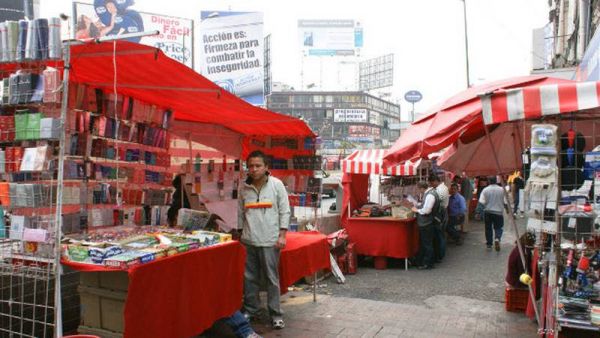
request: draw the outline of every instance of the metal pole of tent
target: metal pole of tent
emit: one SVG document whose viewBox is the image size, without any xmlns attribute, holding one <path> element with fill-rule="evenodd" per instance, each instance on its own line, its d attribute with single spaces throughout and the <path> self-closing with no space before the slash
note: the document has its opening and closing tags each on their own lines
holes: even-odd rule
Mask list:
<svg viewBox="0 0 600 338">
<path fill-rule="evenodd" d="M 70 70 L 70 59 L 71 45 L 83 44 L 79 41 L 67 41 L 63 44 L 65 49 L 63 55 L 64 68 L 63 70 L 62 97 L 60 118 L 61 122 L 60 131 L 58 160 L 56 210 L 54 220 L 55 227 L 54 270 L 55 277 L 54 290 L 54 325 L 55 323 L 54 336 L 57 338 L 63 337 L 62 318 L 61 279 L 61 270 L 60 259 L 62 228 L 62 217 L 64 174 L 65 144 L 66 142 L 66 120 L 68 105 L 69 82 Z M 158 31 L 151 32 L 145 32 L 107 37 L 96 39 L 97 43 L 104 41 L 111 41 L 136 36 L 158 35 Z"/>
<path fill-rule="evenodd" d="M 507 203 L 509 218 L 510 223 L 515 233 L 517 240 L 516 241 L 522 264 L 525 268 L 525 272 L 530 270 L 527 266 L 523 249 L 521 244 L 518 239 L 520 238 L 518 228 L 516 224 L 515 220 L 513 216 L 513 210 L 511 203 Z M 500 164 L 495 147 L 492 141 L 489 131 L 488 127 L 484 122 L 484 129 L 486 137 L 490 145 L 494 159 L 498 174 L 500 177 L 501 184 L 504 186 L 504 178 L 500 174 L 501 168 Z M 535 298 L 531 284 L 529 284 L 528 287 L 529 293 L 531 300 L 534 305 L 536 320 L 539 326 L 540 320 L 538 310 L 536 305 L 535 307 Z M 508 192 L 503 188 L 504 196 L 507 201 L 511 201 L 509 199 Z"/>
<path fill-rule="evenodd" d="M 317 302 L 316 290 L 317 286 L 317 272 L 314 273 L 313 286 L 313 302 Z"/>
<path fill-rule="evenodd" d="M 62 227 L 62 214 L 63 196 L 64 174 L 65 142 L 66 144 L 66 119 L 68 102 L 70 67 L 70 45 L 65 43 L 65 48 L 63 56 L 64 66 L 63 72 L 62 97 L 60 119 L 61 127 L 60 125 L 59 148 L 58 160 L 56 210 L 54 219 L 55 229 L 55 244 L 54 253 L 55 257 L 54 268 L 55 279 L 54 290 L 54 319 L 55 325 L 54 336 L 58 338 L 63 337 L 62 326 L 62 313 L 61 290 L 61 270 L 60 259 Z"/>
</svg>

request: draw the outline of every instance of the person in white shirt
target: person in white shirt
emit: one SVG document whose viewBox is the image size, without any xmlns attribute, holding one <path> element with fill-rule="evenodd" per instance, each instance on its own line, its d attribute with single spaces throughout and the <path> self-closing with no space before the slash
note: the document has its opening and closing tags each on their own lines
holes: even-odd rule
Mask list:
<svg viewBox="0 0 600 338">
<path fill-rule="evenodd" d="M 503 188 L 497 184 L 496 177 L 489 177 L 490 185 L 483 189 L 479 199 L 479 203 L 484 206 L 484 218 L 485 228 L 486 244 L 488 249 L 492 249 L 492 239 L 493 239 L 496 252 L 500 250 L 500 244 L 503 232 L 504 218 L 503 213 L 506 207 L 507 200 L 506 202 L 505 192 Z"/>
<path fill-rule="evenodd" d="M 425 182 L 419 182 L 417 186 L 421 194 L 424 194 L 422 206 L 418 207 L 413 207 L 412 209 L 416 214 L 419 231 L 419 237 L 420 241 L 419 252 L 416 258 L 416 262 L 418 269 L 432 269 L 434 264 L 433 233 L 436 221 L 436 217 L 440 208 L 440 201 L 436 191 Z"/>
</svg>

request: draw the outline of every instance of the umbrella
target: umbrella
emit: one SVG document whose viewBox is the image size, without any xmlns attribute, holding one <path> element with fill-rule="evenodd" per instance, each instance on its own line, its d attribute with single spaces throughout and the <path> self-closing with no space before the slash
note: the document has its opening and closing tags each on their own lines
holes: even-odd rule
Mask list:
<svg viewBox="0 0 600 338">
<path fill-rule="evenodd" d="M 384 158 L 384 166 L 391 166 L 410 159 L 426 158 L 429 154 L 443 149 L 460 140 L 467 142 L 480 138 L 483 134 L 482 103 L 477 95 L 490 92 L 500 89 L 507 89 L 519 87 L 537 86 L 547 84 L 567 83 L 573 81 L 543 76 L 525 76 L 506 79 L 488 83 L 470 88 L 436 105 L 427 111 L 429 115 L 415 122 L 405 131 L 390 149 Z"/>
<path fill-rule="evenodd" d="M 487 175 L 496 175 L 498 172 L 493 156 L 492 148 L 487 138 L 482 137 L 469 143 L 465 143 L 459 140 L 445 151 L 438 159 L 437 163 L 444 169 L 451 172 L 460 173 L 464 171 L 468 176 Z M 524 145 L 524 138 L 522 124 L 514 123 L 508 123 L 497 126 L 490 131 L 490 136 L 495 147 L 501 166 L 500 173 L 508 173 L 521 168 L 522 164 L 521 155 Z"/>
</svg>

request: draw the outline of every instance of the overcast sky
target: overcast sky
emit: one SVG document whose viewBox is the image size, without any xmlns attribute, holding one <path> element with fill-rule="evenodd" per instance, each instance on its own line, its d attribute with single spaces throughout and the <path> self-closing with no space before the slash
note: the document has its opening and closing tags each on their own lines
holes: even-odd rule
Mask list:
<svg viewBox="0 0 600 338">
<path fill-rule="evenodd" d="M 364 46 L 361 56 L 368 58 L 394 52 L 394 85 L 390 90 L 393 97 L 401 98 L 407 90 L 415 89 L 422 92 L 423 99 L 416 107 L 418 112 L 466 88 L 463 12 L 462 0 L 398 0 L 394 1 L 372 0 L 368 1 L 348 0 L 309 0 L 293 1 L 233 0 L 229 1 L 209 0 L 173 0 L 163 1 L 137 0 L 134 8 L 138 10 L 199 20 L 201 10 L 264 11 L 264 33 L 272 35 L 272 70 L 273 80 L 300 88 L 302 59 L 297 30 L 297 19 L 353 19 L 359 21 L 364 28 Z M 532 29 L 546 25 L 548 16 L 547 1 L 541 0 L 466 0 L 468 25 L 471 82 L 476 84 L 501 78 L 530 74 L 532 56 L 531 51 Z M 42 17 L 56 16 L 59 12 L 71 13 L 71 0 L 41 0 Z M 406 114 L 410 109 L 410 105 L 402 100 L 402 109 Z"/>
</svg>

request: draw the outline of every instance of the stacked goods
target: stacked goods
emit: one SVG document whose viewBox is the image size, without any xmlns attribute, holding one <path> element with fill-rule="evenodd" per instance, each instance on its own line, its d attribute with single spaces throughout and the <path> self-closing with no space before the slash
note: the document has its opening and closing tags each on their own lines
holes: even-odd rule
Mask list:
<svg viewBox="0 0 600 338">
<path fill-rule="evenodd" d="M 120 269 L 127 269 L 131 267 L 200 248 L 227 242 L 232 240 L 231 235 L 222 233 L 203 231 L 196 231 L 190 234 L 168 229 L 163 229 L 157 233 L 156 229 L 139 227 L 121 232 L 99 232 L 83 239 L 74 236 L 64 241 L 62 255 L 65 260 L 74 262 Z"/>
</svg>

